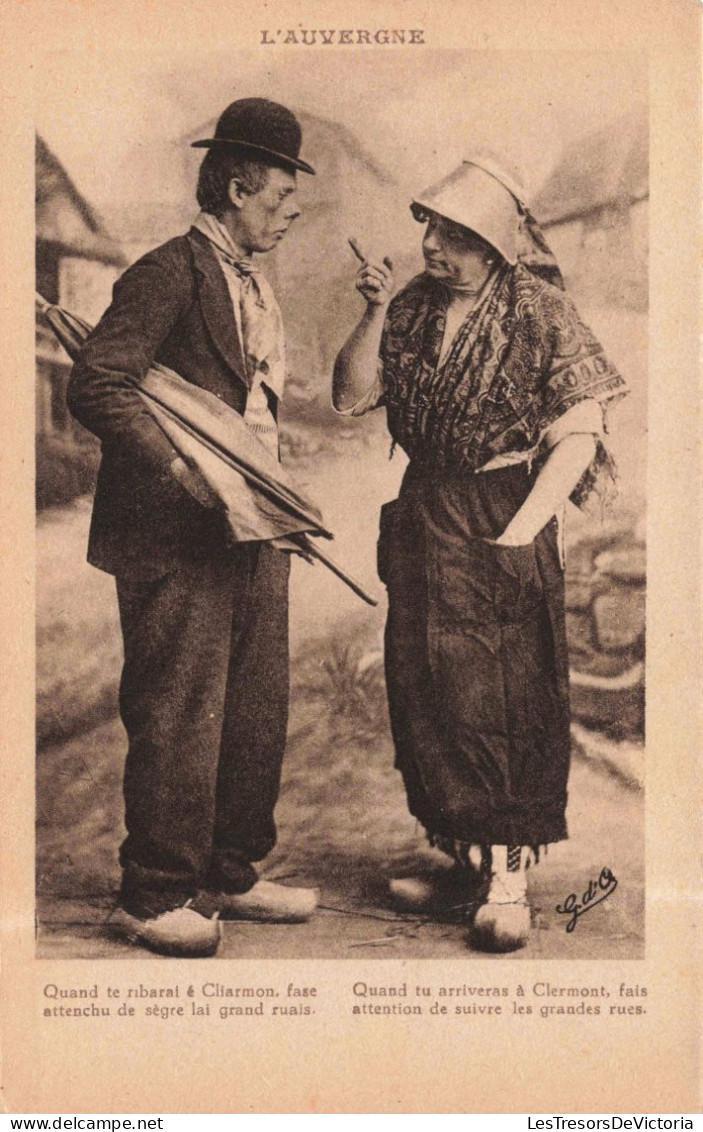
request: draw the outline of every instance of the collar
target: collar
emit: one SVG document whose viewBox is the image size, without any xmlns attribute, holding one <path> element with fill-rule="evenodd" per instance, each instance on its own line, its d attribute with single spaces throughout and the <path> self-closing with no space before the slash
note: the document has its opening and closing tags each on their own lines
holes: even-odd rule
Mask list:
<svg viewBox="0 0 703 1132">
<path fill-rule="evenodd" d="M 191 226 L 205 236 L 214 247 L 219 256 L 244 274 L 249 274 L 255 269 L 251 255 L 245 257 L 234 242 L 229 232 L 223 223 L 213 215 L 205 211 L 201 211 Z"/>
</svg>

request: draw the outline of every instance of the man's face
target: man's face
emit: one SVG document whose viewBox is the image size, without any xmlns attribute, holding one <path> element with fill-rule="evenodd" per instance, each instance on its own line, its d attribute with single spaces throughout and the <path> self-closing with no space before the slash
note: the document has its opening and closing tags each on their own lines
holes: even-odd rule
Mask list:
<svg viewBox="0 0 703 1132">
<path fill-rule="evenodd" d="M 297 183 L 295 173 L 273 166 L 269 171 L 268 181 L 264 188 L 253 194 L 239 193 L 237 184 L 233 182 L 231 187 L 232 197 L 235 209 L 236 240 L 246 254 L 270 251 L 282 240 L 291 224 L 300 214 L 296 196 Z"/>
</svg>

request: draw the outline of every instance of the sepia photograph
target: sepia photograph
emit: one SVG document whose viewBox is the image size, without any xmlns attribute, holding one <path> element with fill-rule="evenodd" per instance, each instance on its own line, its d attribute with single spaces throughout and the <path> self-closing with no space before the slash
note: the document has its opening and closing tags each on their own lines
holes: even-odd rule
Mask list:
<svg viewBox="0 0 703 1132">
<path fill-rule="evenodd" d="M 121 1127 L 175 1129 L 190 1114 L 508 1114 L 638 1114 L 640 1128 L 699 1106 L 699 978 L 694 939 L 699 907 L 700 542 L 699 320 L 700 144 L 699 14 L 688 1 L 452 0 L 428 7 L 414 0 L 207 1 L 192 7 L 165 0 L 28 0 L 0 12 L 3 85 L 2 334 L 3 642 L 0 876 L 0 1029 L 3 1113 L 142 1114 Z"/>
<path fill-rule="evenodd" d="M 547 68 L 538 52 L 429 49 L 409 27 L 387 31 L 388 51 L 325 54 L 319 31 L 278 32 L 298 53 L 269 55 L 270 30 L 256 49 L 175 59 L 141 52 L 95 54 L 86 66 L 70 51 L 48 52 L 36 95 L 37 957 L 47 959 L 191 958 L 422 959 L 636 959 L 644 957 L 644 764 L 649 151 L 647 59 L 627 52 L 552 51 Z"/>
</svg>

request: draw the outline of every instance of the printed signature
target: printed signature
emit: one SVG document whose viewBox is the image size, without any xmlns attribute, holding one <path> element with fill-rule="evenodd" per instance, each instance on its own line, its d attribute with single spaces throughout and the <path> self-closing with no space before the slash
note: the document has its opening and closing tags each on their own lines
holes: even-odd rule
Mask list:
<svg viewBox="0 0 703 1132">
<path fill-rule="evenodd" d="M 618 883 L 617 879 L 609 868 L 604 867 L 601 871 L 597 881 L 591 879 L 587 888 L 579 900 L 577 893 L 572 893 L 560 904 L 556 906 L 556 911 L 571 917 L 565 927 L 567 933 L 573 932 L 579 917 L 589 910 L 605 900 L 615 891 Z"/>
</svg>

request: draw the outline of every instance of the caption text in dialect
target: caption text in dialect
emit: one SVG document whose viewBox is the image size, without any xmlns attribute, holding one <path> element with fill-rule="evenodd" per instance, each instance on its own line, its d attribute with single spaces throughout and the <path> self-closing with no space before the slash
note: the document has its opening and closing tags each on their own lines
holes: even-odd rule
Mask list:
<svg viewBox="0 0 703 1132">
<path fill-rule="evenodd" d="M 511 983 L 497 982 L 493 985 L 425 983 L 407 980 L 392 983 L 357 980 L 323 994 L 317 986 L 286 981 L 279 985 L 242 985 L 212 980 L 158 984 L 141 983 L 71 986 L 50 982 L 43 985 L 41 1013 L 46 1018 L 154 1018 L 164 1021 L 191 1018 L 222 1020 L 255 1017 L 299 1019 L 327 1011 L 358 1016 L 430 1017 L 461 1018 L 484 1016 L 488 1018 L 534 1016 L 544 1019 L 567 1016 L 645 1016 L 648 987 L 635 983 L 562 983 L 529 979 Z"/>
</svg>

